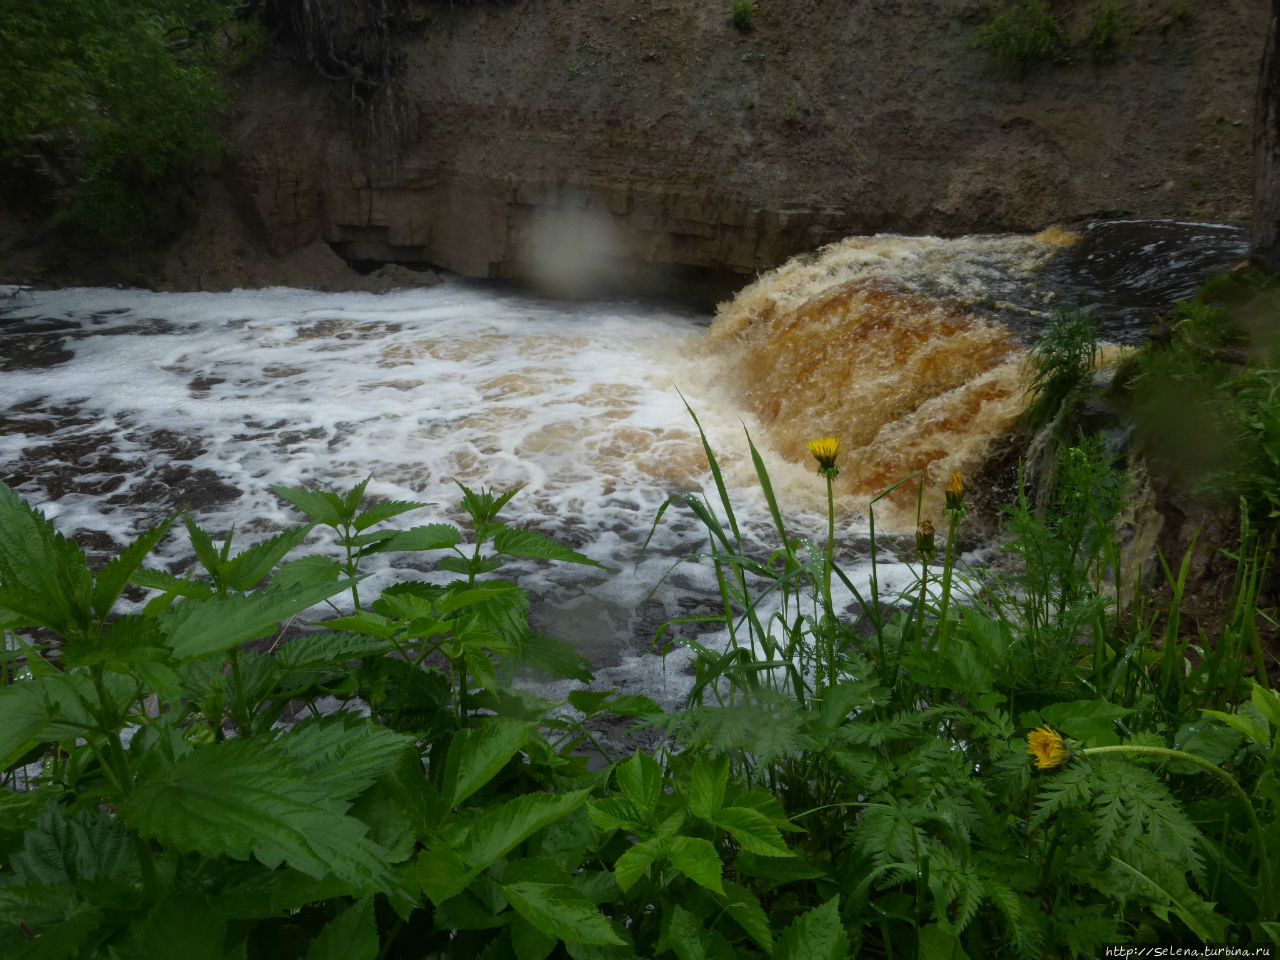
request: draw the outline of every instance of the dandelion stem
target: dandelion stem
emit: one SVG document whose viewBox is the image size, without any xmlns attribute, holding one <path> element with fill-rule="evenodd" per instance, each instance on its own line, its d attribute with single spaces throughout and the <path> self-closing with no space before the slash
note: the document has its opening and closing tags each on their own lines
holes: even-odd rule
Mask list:
<svg viewBox="0 0 1280 960">
<path fill-rule="evenodd" d="M 835 615 L 833 606 L 831 585 L 834 560 L 834 511 L 833 478 L 829 474 L 826 478 L 828 509 L 828 531 L 826 549 L 824 596 L 826 609 L 827 629 L 826 633 L 829 686 L 834 687 L 837 681 L 837 674 L 835 640 Z"/>
<path fill-rule="evenodd" d="M 950 520 L 944 561 L 939 614 L 939 654 L 945 658 L 950 634 L 948 618 L 956 543 L 961 514 L 959 510 L 947 510 Z"/>
</svg>

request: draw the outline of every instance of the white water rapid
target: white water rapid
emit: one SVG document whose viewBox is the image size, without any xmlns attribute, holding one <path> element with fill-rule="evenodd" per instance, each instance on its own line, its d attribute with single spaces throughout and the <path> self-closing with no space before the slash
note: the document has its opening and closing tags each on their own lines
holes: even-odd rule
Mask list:
<svg viewBox="0 0 1280 960">
<path fill-rule="evenodd" d="M 372 473 L 371 497 L 432 501 L 435 506 L 396 519 L 399 526 L 460 519 L 455 478 L 469 486 L 524 487 L 508 509 L 511 521 L 549 533 L 619 572 L 552 564 L 523 564 L 519 578 L 534 598 L 534 624 L 577 645 L 596 664 L 599 683 L 676 702 L 687 687 L 682 655 L 663 660 L 646 652 L 655 627 L 672 617 L 712 613 L 716 603 L 709 565 L 685 564 L 650 598 L 675 557 L 705 549 L 706 537 L 686 511 L 671 508 L 644 560 L 638 554 L 660 505 L 675 491 L 697 491 L 717 499 L 682 393 L 705 427 L 748 527 L 763 533 L 770 527 L 742 433 L 744 425 L 762 450 L 791 529 L 822 542 L 826 491 L 803 447 L 813 435 L 841 435 L 847 447 L 840 485 L 840 546 L 848 569 L 856 573 L 867 498 L 915 469 L 926 477 L 926 509 L 950 469 L 973 471 L 1021 407 L 1023 343 L 1017 335 L 1043 321 L 1059 294 L 1039 283 L 1040 271 L 1074 239 L 1060 230 L 1035 237 L 856 238 L 795 260 L 760 279 L 713 318 L 621 303 L 572 303 L 544 300 L 460 282 L 381 295 L 276 289 L 215 294 L 165 294 L 113 289 L 0 290 L 0 478 L 89 549 L 98 562 L 174 511 L 188 506 L 202 527 L 221 537 L 233 526 L 240 547 L 302 519 L 270 485 L 348 487 Z M 184 571 L 192 561 L 185 533 L 176 527 L 150 561 Z M 372 590 L 407 577 L 432 576 L 427 563 L 374 566 Z M 883 589 L 910 573 L 893 564 L 881 572 Z M 318 532 L 307 549 L 329 546 Z"/>
</svg>

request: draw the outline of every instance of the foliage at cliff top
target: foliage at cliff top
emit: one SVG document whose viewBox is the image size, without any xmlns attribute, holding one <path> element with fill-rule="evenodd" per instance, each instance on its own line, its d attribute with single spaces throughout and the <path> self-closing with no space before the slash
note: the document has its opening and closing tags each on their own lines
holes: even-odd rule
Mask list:
<svg viewBox="0 0 1280 960">
<path fill-rule="evenodd" d="M 161 179 L 191 164 L 214 145 L 210 116 L 223 99 L 215 67 L 222 44 L 216 34 L 231 19 L 231 0 L 131 0 L 117 3 L 52 0 L 35 4 L 14 0 L 0 2 L 0 138 L 0 155 L 41 154 L 60 157 L 61 172 L 76 184 L 67 188 L 73 218 L 106 234 L 120 228 L 146 210 L 146 194 Z"/>
</svg>

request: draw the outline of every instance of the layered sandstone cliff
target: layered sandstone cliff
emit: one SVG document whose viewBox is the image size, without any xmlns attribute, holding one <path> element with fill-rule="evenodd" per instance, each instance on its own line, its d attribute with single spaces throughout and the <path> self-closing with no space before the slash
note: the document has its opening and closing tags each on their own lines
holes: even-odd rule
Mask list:
<svg viewBox="0 0 1280 960">
<path fill-rule="evenodd" d="M 750 31 L 734 29 L 726 3 L 679 0 L 524 0 L 463 3 L 415 0 L 394 41 L 400 65 L 393 104 L 373 108 L 280 54 L 266 56 L 241 80 L 223 159 L 189 229 L 158 268 L 161 284 L 215 287 L 270 279 L 266 262 L 289 264 L 288 283 L 344 259 L 433 265 L 475 277 L 531 277 L 571 285 L 585 274 L 624 284 L 663 268 L 715 269 L 750 275 L 796 253 L 856 233 L 1024 231 L 1101 215 L 1245 220 L 1251 204 L 1254 99 L 1269 10 L 1264 0 L 1216 0 L 1191 6 L 1179 0 L 1129 0 L 1141 24 L 1113 62 L 1097 63 L 1083 47 L 1072 62 L 1010 72 L 971 45 L 972 31 L 1000 6 L 988 0 L 757 0 Z M 1093 7 L 1083 0 L 1063 4 L 1070 29 L 1081 29 Z"/>
</svg>

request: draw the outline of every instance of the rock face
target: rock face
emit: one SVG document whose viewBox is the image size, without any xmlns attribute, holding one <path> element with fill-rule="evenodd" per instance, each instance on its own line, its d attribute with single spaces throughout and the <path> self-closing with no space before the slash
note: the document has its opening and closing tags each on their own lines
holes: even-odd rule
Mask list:
<svg viewBox="0 0 1280 960">
<path fill-rule="evenodd" d="M 1040 63 L 1020 74 L 1001 66 L 971 43 L 972 32 L 1001 9 L 993 0 L 757 0 L 749 31 L 733 27 L 727 0 L 698 4 L 681 0 L 405 0 L 411 17 L 396 37 L 399 77 L 376 110 L 283 57 L 266 56 L 242 79 L 216 195 L 229 194 L 253 244 L 281 257 L 324 243 L 348 260 L 431 264 L 476 277 L 526 277 L 557 288 L 594 280 L 628 284 L 664 269 L 713 268 L 748 275 L 840 237 L 861 233 L 1024 231 L 1101 215 L 1247 220 L 1251 203 L 1254 99 L 1269 12 L 1263 0 L 1125 0 L 1141 23 L 1112 63 L 1096 63 L 1082 40 L 1071 63 Z M 1070 33 L 1083 36 L 1096 5 L 1086 0 L 1058 0 Z M 191 235 L 217 239 L 226 216 L 206 209 Z M 170 259 L 168 284 L 187 277 Z"/>
<path fill-rule="evenodd" d="M 1270 25 L 1267 29 L 1267 41 L 1259 78 L 1254 128 L 1255 198 L 1251 228 L 1251 242 L 1256 260 L 1268 270 L 1280 270 L 1280 0 L 1273 0 Z"/>
</svg>

